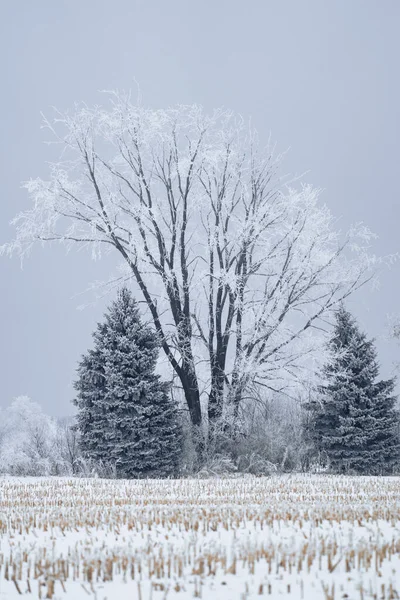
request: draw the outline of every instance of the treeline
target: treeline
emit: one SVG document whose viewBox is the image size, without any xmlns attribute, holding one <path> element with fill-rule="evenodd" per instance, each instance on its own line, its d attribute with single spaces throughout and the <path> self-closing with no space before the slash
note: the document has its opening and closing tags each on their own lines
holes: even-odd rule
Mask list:
<svg viewBox="0 0 400 600">
<path fill-rule="evenodd" d="M 177 427 L 181 443 L 172 476 L 209 475 L 220 475 L 237 472 L 260 475 L 278 472 L 302 471 L 309 470 L 310 466 L 307 461 L 307 447 L 303 441 L 301 433 L 303 410 L 296 401 L 279 396 L 249 404 L 247 416 L 243 424 L 236 460 L 229 454 L 216 454 L 210 446 L 202 464 L 199 468 L 192 438 L 191 428 L 185 413 L 178 408 L 177 415 Z M 8 407 L 1 412 L 0 449 L 0 473 L 21 476 L 87 476 L 114 477 L 118 475 L 114 463 L 106 458 L 93 458 L 87 453 L 75 418 L 57 419 L 45 414 L 40 405 L 25 395 L 14 399 Z M 157 470 L 153 476 L 166 476 Z M 137 465 L 137 456 L 132 461 L 132 466 Z M 319 468 L 316 462 L 311 468 Z"/>
<path fill-rule="evenodd" d="M 398 463 L 397 422 L 392 381 L 379 381 L 374 345 L 366 340 L 340 305 L 371 279 L 377 259 L 369 253 L 374 234 L 361 222 L 344 233 L 335 229 L 336 220 L 311 185 L 288 180 L 281 170 L 282 156 L 276 154 L 274 144 L 264 147 L 253 127 L 240 116 L 223 109 L 207 114 L 197 105 L 155 110 L 132 104 L 130 95 L 115 91 L 108 106 L 82 104 L 45 122 L 63 149 L 59 161 L 51 164 L 47 179 L 35 178 L 25 184 L 33 205 L 15 219 L 16 239 L 0 248 L 0 252 L 25 257 L 34 243 L 59 242 L 69 248 L 86 248 L 96 260 L 109 253 L 123 261 L 123 270 L 143 308 L 143 317 L 128 290 L 123 290 L 94 334 L 93 346 L 81 360 L 76 383 L 77 433 L 82 462 L 119 477 L 172 476 L 176 474 L 238 472 L 268 473 L 275 470 L 328 469 L 337 472 L 392 472 Z M 327 350 L 325 327 L 337 310 L 337 330 Z M 158 353 L 164 357 L 164 381 L 157 375 Z"/>
<path fill-rule="evenodd" d="M 328 362 L 319 376 L 319 383 L 310 389 L 306 398 L 291 398 L 282 393 L 266 392 L 263 387 L 250 388 L 238 414 L 226 410 L 217 423 L 211 428 L 193 426 L 183 396 L 172 381 L 163 382 L 156 372 L 160 343 L 152 328 L 143 321 L 136 302 L 127 288 L 122 288 L 93 335 L 93 347 L 82 357 L 77 372 L 75 405 L 78 411 L 75 420 L 57 421 L 44 414 L 39 406 L 25 397 L 18 398 L 3 412 L 0 436 L 0 472 L 21 475 L 96 475 L 108 477 L 167 477 L 197 475 L 203 476 L 241 473 L 267 475 L 278 472 L 302 471 L 382 475 L 398 472 L 400 451 L 399 421 L 393 379 L 379 380 L 376 352 L 373 342 L 360 331 L 354 319 L 342 305 L 336 312 L 336 322 L 329 344 Z"/>
</svg>

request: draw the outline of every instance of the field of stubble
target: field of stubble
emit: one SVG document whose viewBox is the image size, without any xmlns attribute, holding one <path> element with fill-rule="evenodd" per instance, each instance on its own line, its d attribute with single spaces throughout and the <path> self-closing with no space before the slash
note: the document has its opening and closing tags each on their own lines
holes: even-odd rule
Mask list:
<svg viewBox="0 0 400 600">
<path fill-rule="evenodd" d="M 15 599 L 22 595 L 28 598 L 120 600 L 187 600 L 193 598 L 208 600 L 240 600 L 266 597 L 295 599 L 356 600 L 400 598 L 400 478 L 366 478 L 298 475 L 267 478 L 153 480 L 141 481 L 50 478 L 26 479 L 0 478 L 0 598 Z"/>
</svg>

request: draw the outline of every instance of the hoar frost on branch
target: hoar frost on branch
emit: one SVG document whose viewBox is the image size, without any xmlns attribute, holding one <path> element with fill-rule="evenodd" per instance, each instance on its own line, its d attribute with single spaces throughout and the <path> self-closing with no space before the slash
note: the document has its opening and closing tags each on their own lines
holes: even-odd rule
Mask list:
<svg viewBox="0 0 400 600">
<path fill-rule="evenodd" d="M 278 174 L 280 159 L 271 150 L 261 151 L 256 135 L 242 119 L 223 109 L 206 116 L 198 106 L 181 106 L 165 110 L 150 110 L 132 104 L 128 95 L 113 93 L 110 108 L 79 106 L 73 114 L 57 114 L 54 122 L 44 121 L 63 148 L 62 160 L 51 166 L 50 179 L 34 179 L 25 184 L 34 205 L 15 219 L 17 239 L 5 249 L 25 256 L 34 242 L 57 240 L 68 245 L 79 243 L 87 246 L 97 258 L 105 248 L 117 251 L 126 264 L 145 301 L 166 356 L 183 389 L 193 425 L 202 423 L 201 394 L 208 396 L 208 422 L 216 422 L 229 406 L 236 415 L 246 388 L 254 383 L 280 390 L 292 384 L 313 361 L 323 362 L 324 323 L 331 310 L 368 280 L 373 259 L 367 254 L 372 234 L 365 226 L 354 227 L 346 236 L 337 232 L 329 209 L 319 202 L 319 191 L 308 185 L 292 187 L 283 184 Z"/>
</svg>

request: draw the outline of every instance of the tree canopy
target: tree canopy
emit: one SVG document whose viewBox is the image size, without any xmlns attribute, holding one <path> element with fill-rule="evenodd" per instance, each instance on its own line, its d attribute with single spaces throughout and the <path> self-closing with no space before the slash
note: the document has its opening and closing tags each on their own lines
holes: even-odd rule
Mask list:
<svg viewBox="0 0 400 600">
<path fill-rule="evenodd" d="M 202 394 L 207 397 L 209 422 L 217 422 L 229 406 L 237 414 L 245 389 L 254 384 L 278 391 L 298 382 L 310 359 L 319 360 L 323 352 L 321 324 L 338 303 L 366 282 L 371 261 L 367 251 L 372 233 L 364 226 L 353 227 L 346 235 L 336 231 L 332 214 L 319 200 L 319 191 L 308 185 L 289 185 L 279 176 L 280 158 L 271 147 L 261 148 L 256 134 L 243 120 L 229 111 L 217 110 L 208 115 L 197 105 L 153 110 L 134 105 L 127 94 L 114 93 L 110 108 L 79 106 L 71 113 L 57 113 L 53 122 L 44 122 L 62 149 L 62 160 L 51 165 L 49 179 L 32 179 L 25 184 L 33 206 L 16 218 L 17 239 L 3 249 L 24 256 L 35 242 L 58 241 L 67 245 L 85 245 L 97 259 L 105 249 L 117 252 L 145 302 L 163 350 L 185 396 L 193 424 L 202 423 Z"/>
</svg>

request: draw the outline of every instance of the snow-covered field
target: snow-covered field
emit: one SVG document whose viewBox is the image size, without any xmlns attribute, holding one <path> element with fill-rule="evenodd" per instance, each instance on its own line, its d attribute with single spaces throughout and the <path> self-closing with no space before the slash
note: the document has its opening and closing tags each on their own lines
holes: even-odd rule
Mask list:
<svg viewBox="0 0 400 600">
<path fill-rule="evenodd" d="M 21 595 L 34 598 L 53 598 L 127 600 L 150 600 L 202 598 L 206 600 L 238 600 L 263 597 L 313 600 L 318 599 L 399 599 L 400 584 L 400 478 L 362 478 L 319 476 L 279 476 L 268 478 L 158 481 L 117 481 L 89 479 L 26 479 L 6 478 L 0 480 L 0 597 L 13 600 Z"/>
</svg>

